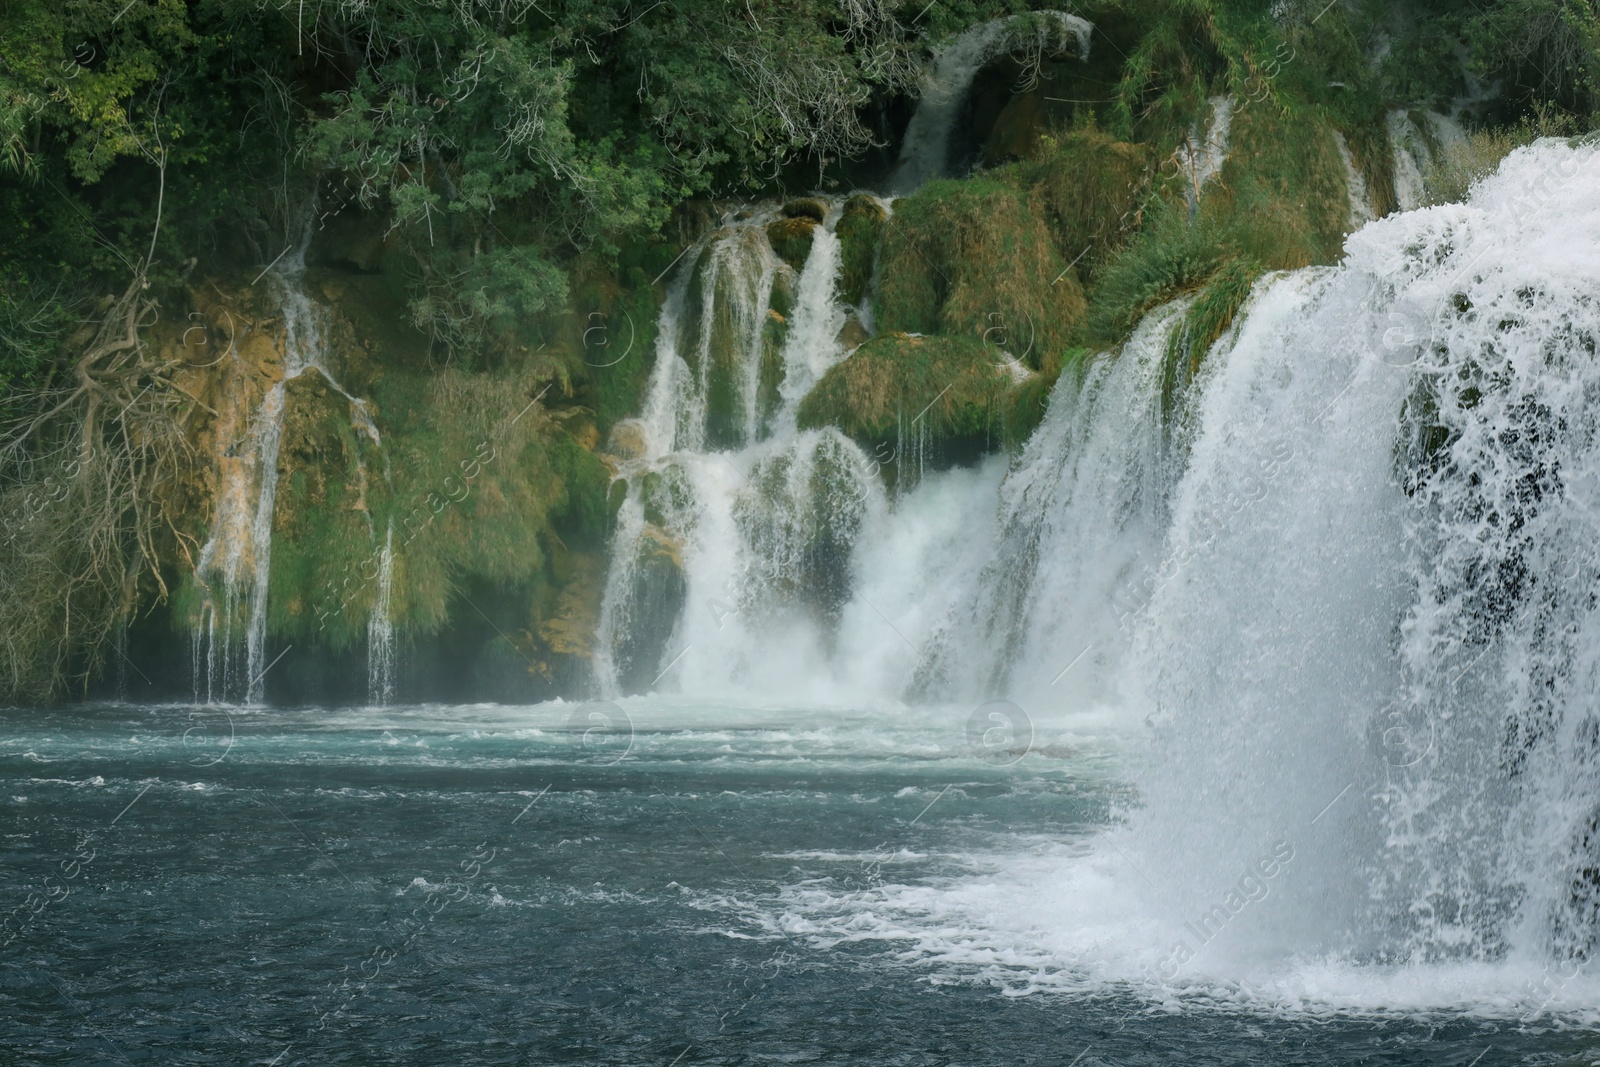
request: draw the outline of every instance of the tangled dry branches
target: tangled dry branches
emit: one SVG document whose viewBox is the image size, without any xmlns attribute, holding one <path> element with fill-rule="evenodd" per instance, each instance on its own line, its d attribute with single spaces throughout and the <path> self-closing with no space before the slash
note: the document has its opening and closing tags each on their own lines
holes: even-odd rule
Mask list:
<svg viewBox="0 0 1600 1067">
<path fill-rule="evenodd" d="M 12 398 L 0 430 L 0 700 L 45 700 L 84 683 L 99 671 L 134 606 L 140 576 L 149 575 L 160 597 L 167 595 L 158 566 L 157 541 L 171 528 L 166 507 L 188 448 L 179 420 L 188 400 L 171 379 L 175 362 L 160 363 L 140 333 L 154 322 L 157 307 L 141 270 L 120 296 L 106 300 L 97 324 L 72 338 L 82 348 L 67 381 Z"/>
</svg>

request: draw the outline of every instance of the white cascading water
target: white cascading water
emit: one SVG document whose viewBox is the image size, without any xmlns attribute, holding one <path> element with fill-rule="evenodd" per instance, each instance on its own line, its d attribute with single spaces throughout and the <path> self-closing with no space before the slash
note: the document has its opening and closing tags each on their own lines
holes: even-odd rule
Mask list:
<svg viewBox="0 0 1600 1067">
<path fill-rule="evenodd" d="M 1517 153 L 1465 203 L 1388 217 L 1351 237 L 1344 264 L 1264 280 L 1235 334 L 1220 341 L 1191 390 L 1174 449 L 1159 564 L 1116 579 L 1136 613 L 1126 654 L 1102 668 L 1120 706 L 1149 726 L 1152 743 L 1125 826 L 1064 883 L 1098 895 L 1074 908 L 1116 910 L 1128 940 L 1113 953 L 1063 939 L 1053 948 L 1074 965 L 1184 981 L 1201 974 L 1256 980 L 1284 999 L 1339 1000 L 1342 965 L 1438 964 L 1437 981 L 1474 984 L 1511 1011 L 1576 1000 L 1583 983 L 1552 993 L 1541 979 L 1549 962 L 1587 957 L 1597 935 L 1600 726 L 1592 702 L 1600 660 L 1595 537 L 1600 509 L 1600 301 L 1600 161 L 1594 148 L 1545 142 Z M 1294 856 L 1264 893 L 1201 922 L 1251 868 L 1281 845 Z M 1395 1006 L 1450 994 L 1413 975 L 1384 990 Z M 1329 961 L 1309 988 L 1303 969 L 1289 986 L 1274 966 L 1295 958 Z M 1047 602 L 1070 592 L 1046 579 L 1033 592 Z"/>
<path fill-rule="evenodd" d="M 268 388 L 257 411 L 245 413 L 232 433 L 226 426 L 219 434 L 219 485 L 212 531 L 200 554 L 196 572 L 206 591 L 206 600 L 195 636 L 194 689 L 199 701 L 203 663 L 206 702 L 240 700 L 251 705 L 262 703 L 267 659 L 266 627 L 271 568 L 271 537 L 279 474 L 278 461 L 289 382 L 314 369 L 350 404 L 352 425 L 379 447 L 382 441 L 365 401 L 346 392 L 326 366 L 325 313 L 304 288 L 305 257 L 312 234 L 314 211 L 309 211 L 299 244 L 264 276 L 281 307 L 284 326 L 282 376 Z M 242 663 L 233 633 L 236 620 L 245 624 Z"/>
<path fill-rule="evenodd" d="M 394 556 L 392 521 L 386 531 L 383 547 L 379 555 L 373 608 L 368 621 L 368 703 L 374 706 L 388 705 L 393 699 L 395 687 L 396 659 L 395 636 L 391 613 Z"/>
<path fill-rule="evenodd" d="M 998 489 L 998 539 L 984 550 L 985 564 L 954 610 L 941 619 L 932 646 L 934 667 L 912 684 L 938 694 L 933 679 L 945 680 L 943 695 L 979 699 L 1002 694 L 1034 708 L 1076 706 L 1108 700 L 1104 676 L 1091 665 L 1117 661 L 1127 642 L 1126 616 L 1148 598 L 1143 586 L 1127 578 L 1155 565 L 1167 523 L 1166 498 L 1172 477 L 1170 415 L 1162 398 L 1169 339 L 1188 305 L 1178 302 L 1148 316 L 1117 355 L 1096 357 L 1077 377 L 1063 375 L 1041 424 Z"/>
<path fill-rule="evenodd" d="M 817 630 L 817 617 L 836 613 L 849 579 L 828 569 L 844 562 L 869 515 L 884 506 L 885 493 L 866 454 L 836 430 L 796 430 L 796 405 L 845 352 L 838 338 L 847 313 L 834 297 L 840 266 L 837 203 L 828 200 L 827 221 L 815 227 L 808 259 L 798 274 L 771 251 L 765 229 L 778 216 L 771 209 L 725 223 L 696 249 L 674 279 L 659 318 L 656 357 L 642 415 L 632 426 L 637 455 L 622 466 L 628 492 L 619 514 L 597 636 L 596 675 L 603 692 L 623 690 L 637 654 L 624 645 L 650 611 L 640 572 L 645 554 L 666 550 L 682 571 L 684 604 L 660 662 L 647 663 L 656 684 L 735 693 L 773 639 L 824 656 L 828 638 Z M 768 331 L 774 284 L 794 295 L 779 354 L 782 378 L 762 397 L 762 376 L 775 340 Z M 722 403 L 740 416 L 726 451 L 703 450 L 714 435 L 713 372 L 720 373 L 738 386 Z"/>
<path fill-rule="evenodd" d="M 1348 223 L 1349 229 L 1357 229 L 1374 219 L 1370 195 L 1365 178 L 1356 165 L 1347 141 L 1341 133 L 1335 131 L 1333 135 L 1337 152 L 1345 174 L 1347 199 L 1349 207 Z"/>
<path fill-rule="evenodd" d="M 1393 186 L 1396 205 L 1399 211 L 1412 211 L 1422 206 L 1426 196 L 1423 174 L 1431 162 L 1432 154 L 1422 133 L 1404 110 L 1397 109 L 1388 112 L 1387 129 L 1392 155 Z"/>
<path fill-rule="evenodd" d="M 969 29 L 935 57 L 924 78 L 919 103 L 905 133 L 899 160 L 889 186 L 896 195 L 907 195 L 927 181 L 945 175 L 949 163 L 950 139 L 959 107 L 965 102 L 975 77 L 983 67 L 1007 51 L 1030 48 L 1034 55 L 1063 51 L 1075 45 L 1080 59 L 1088 59 L 1092 25 L 1082 18 L 1059 11 L 1045 11 L 993 20 Z"/>
<path fill-rule="evenodd" d="M 1600 909 L 1600 610 L 1600 151 L 1547 140 L 1515 153 L 1464 202 L 1389 216 L 1351 235 L 1342 264 L 1264 277 L 1238 320 L 1176 396 L 1165 363 L 1182 304 L 1153 312 L 1128 343 L 1059 381 L 1043 423 L 1018 458 L 935 475 L 892 501 L 868 475 L 853 497 L 814 499 L 817 467 L 837 462 L 846 487 L 863 455 L 840 436 L 812 431 L 732 453 L 676 456 L 685 514 L 674 517 L 689 594 L 649 688 L 768 701 L 1016 700 L 1043 723 L 1067 724 L 1091 711 L 1145 737 L 1120 825 L 1075 852 L 940 891 L 889 888 L 868 902 L 890 937 L 914 928 L 924 951 L 957 959 L 976 941 L 1028 984 L 1128 981 L 1304 1005 L 1403 1010 L 1468 1000 L 1505 1013 L 1581 1012 L 1597 989 L 1573 969 L 1595 949 Z M 820 573 L 833 583 L 825 609 L 797 610 L 793 579 Z M 821 521 L 839 524 L 831 567 L 798 563 Z M 686 313 L 681 278 L 663 322 Z"/>
</svg>

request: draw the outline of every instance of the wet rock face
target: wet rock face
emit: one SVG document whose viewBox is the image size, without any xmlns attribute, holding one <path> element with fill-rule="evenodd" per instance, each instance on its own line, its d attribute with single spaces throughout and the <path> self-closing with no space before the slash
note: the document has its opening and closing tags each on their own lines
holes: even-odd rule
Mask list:
<svg viewBox="0 0 1600 1067">
<path fill-rule="evenodd" d="M 386 253 L 397 242 L 398 234 L 381 216 L 365 213 L 348 207 L 322 218 L 307 253 L 307 264 L 357 274 L 379 274 L 384 270 Z"/>
<path fill-rule="evenodd" d="M 632 622 L 623 635 L 615 654 L 619 683 L 625 693 L 647 692 L 657 676 L 672 629 L 686 602 L 688 589 L 682 563 L 682 546 L 671 534 L 651 522 L 645 528 L 639 544 L 638 568 L 630 592 L 627 616 Z"/>
<path fill-rule="evenodd" d="M 819 197 L 806 197 L 789 201 L 783 205 L 782 212 L 785 217 L 791 219 L 808 218 L 817 223 L 825 222 L 827 211 L 827 203 Z"/>
</svg>

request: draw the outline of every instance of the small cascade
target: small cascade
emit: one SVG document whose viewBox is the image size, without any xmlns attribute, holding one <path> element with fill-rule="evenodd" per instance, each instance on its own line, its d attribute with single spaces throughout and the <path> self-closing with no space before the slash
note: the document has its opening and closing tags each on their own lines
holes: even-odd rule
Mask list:
<svg viewBox="0 0 1600 1067">
<path fill-rule="evenodd" d="M 981 700 L 1003 693 L 1036 707 L 1086 706 L 1108 699 L 1107 673 L 1127 649 L 1130 617 L 1148 601 L 1166 569 L 1161 542 L 1168 520 L 1174 430 L 1163 389 L 1171 339 L 1189 305 L 1182 300 L 1148 315 L 1119 353 L 1099 356 L 1077 377 L 1065 375 L 1058 381 L 1044 420 L 1025 447 L 998 493 L 998 535 L 987 561 L 938 630 L 935 662 L 915 686 L 925 692 L 959 695 Z"/>
<path fill-rule="evenodd" d="M 1147 721 L 1152 749 L 1117 845 L 1136 867 L 1162 871 L 1156 889 L 1130 873 L 1124 889 L 1166 933 L 1153 936 L 1147 966 L 1171 966 L 1205 947 L 1204 968 L 1230 975 L 1295 956 L 1363 964 L 1507 965 L 1535 975 L 1543 961 L 1588 959 L 1600 942 L 1600 793 L 1594 773 L 1600 754 L 1592 695 L 1600 675 L 1600 577 L 1593 547 L 1600 524 L 1600 307 L 1593 295 L 1600 280 L 1600 151 L 1548 141 L 1515 153 L 1463 203 L 1387 217 L 1352 236 L 1344 264 L 1264 279 L 1236 331 L 1214 347 L 1183 404 L 1181 449 L 1164 460 L 1169 494 L 1157 572 L 1128 615 L 1131 631 L 1109 689 L 1130 721 Z M 1294 850 L 1299 891 L 1275 893 L 1213 947 L 1179 925 L 1277 841 Z M 1036 653 L 1023 652 L 1021 671 L 1042 669 Z"/>
<path fill-rule="evenodd" d="M 1212 96 L 1208 101 L 1211 111 L 1211 120 L 1202 142 L 1197 125 L 1175 155 L 1181 171 L 1186 177 L 1185 196 L 1191 218 L 1197 212 L 1200 199 L 1206 185 L 1219 174 L 1227 158 L 1229 133 L 1235 104 L 1230 96 Z"/>
<path fill-rule="evenodd" d="M 1422 206 L 1426 196 L 1423 174 L 1431 162 L 1431 154 L 1426 140 L 1405 111 L 1397 109 L 1389 112 L 1387 119 L 1387 128 L 1393 159 L 1393 176 L 1395 201 L 1400 211 L 1412 211 Z"/>
<path fill-rule="evenodd" d="M 1347 141 L 1341 133 L 1334 131 L 1333 135 L 1345 174 L 1347 198 L 1349 206 L 1348 226 L 1352 230 L 1358 229 L 1375 218 L 1367 182 L 1355 164 Z"/>
<path fill-rule="evenodd" d="M 773 207 L 744 218 L 727 222 L 692 250 L 671 283 L 660 315 L 654 365 L 641 416 L 634 422 L 648 455 L 656 459 L 675 451 L 744 445 L 758 438 L 772 412 L 777 320 L 771 313 L 775 285 L 791 291 L 795 272 L 774 254 L 764 228 L 781 217 Z"/>
<path fill-rule="evenodd" d="M 798 282 L 795 300 L 782 353 L 783 379 L 779 388 L 780 406 L 780 432 L 793 430 L 796 408 L 829 369 L 844 356 L 838 337 L 847 320 L 847 310 L 834 298 L 841 265 L 841 244 L 833 229 L 838 216 L 831 213 L 828 223 L 815 229 L 812 249 Z"/>
<path fill-rule="evenodd" d="M 385 706 L 394 698 L 396 665 L 391 605 L 394 557 L 393 544 L 393 527 L 391 522 L 385 534 L 384 545 L 379 555 L 374 604 L 368 622 L 368 703 L 374 706 Z"/>
<path fill-rule="evenodd" d="M 282 371 L 254 411 L 237 402 L 219 426 L 219 483 L 212 531 L 201 551 L 196 574 L 207 592 L 195 638 L 195 697 L 201 699 L 200 671 L 205 673 L 204 699 L 208 702 L 233 701 L 260 704 L 264 696 L 264 675 L 268 666 L 266 633 L 271 564 L 271 538 L 279 473 L 278 462 L 289 382 L 314 369 L 350 404 L 352 424 L 376 444 L 382 443 L 365 401 L 346 392 L 323 363 L 326 347 L 325 313 L 304 287 L 305 256 L 312 232 L 311 212 L 298 246 L 265 276 L 283 317 Z M 242 628 L 242 648 L 234 629 Z"/>
<path fill-rule="evenodd" d="M 779 629 L 796 645 L 820 650 L 848 592 L 849 549 L 884 493 L 876 467 L 855 444 L 833 429 L 801 432 L 795 427 L 798 403 L 844 352 L 837 338 L 849 311 L 836 298 L 841 246 L 833 231 L 840 204 L 828 200 L 827 220 L 813 228 L 811 248 L 798 275 L 772 252 L 765 230 L 778 216 L 769 208 L 729 222 L 703 242 L 672 281 L 660 315 L 656 356 L 643 413 L 629 432 L 638 442 L 638 456 L 622 465 L 628 493 L 620 509 L 597 635 L 596 677 L 606 693 L 687 681 L 692 687 L 732 691 L 758 667 L 754 656 Z M 771 306 L 781 294 L 787 318 Z M 719 392 L 719 381 L 737 385 Z"/>
<path fill-rule="evenodd" d="M 949 167 L 950 139 L 959 108 L 965 102 L 975 76 L 987 64 L 1007 51 L 1030 50 L 1036 55 L 1063 52 L 1074 46 L 1080 59 L 1087 59 L 1093 26 L 1080 17 L 1057 11 L 1044 11 L 992 20 L 968 30 L 935 56 L 925 75 L 920 99 L 905 134 L 901 154 L 889 187 L 899 195 L 908 194 L 926 182 L 944 175 Z"/>
</svg>

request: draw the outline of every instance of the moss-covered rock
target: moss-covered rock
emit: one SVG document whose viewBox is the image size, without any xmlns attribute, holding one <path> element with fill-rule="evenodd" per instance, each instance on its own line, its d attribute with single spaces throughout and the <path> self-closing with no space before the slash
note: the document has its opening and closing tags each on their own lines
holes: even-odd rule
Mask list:
<svg viewBox="0 0 1600 1067">
<path fill-rule="evenodd" d="M 1202 215 L 1227 227 L 1243 252 L 1272 269 L 1293 269 L 1338 259 L 1348 228 L 1349 208 L 1344 167 L 1338 153 L 1333 124 L 1316 107 L 1290 106 L 1287 114 L 1268 101 L 1247 101 L 1236 109 L 1231 126 L 1229 155 L 1215 184 L 1208 187 L 1199 207 Z"/>
<path fill-rule="evenodd" d="M 703 257 L 689 288 L 683 340 L 680 348 L 695 375 L 706 384 L 706 442 L 717 449 L 745 445 L 760 426 L 763 411 L 775 400 L 775 391 L 764 396 L 761 387 L 763 364 L 773 357 L 773 345 L 781 348 L 784 314 L 770 315 L 774 302 L 785 308 L 792 304 L 794 270 L 781 262 L 774 263 L 765 232 L 758 228 L 742 227 L 725 231 Z"/>
<path fill-rule="evenodd" d="M 759 459 L 747 476 L 747 489 L 735 503 L 733 515 L 756 559 L 775 561 L 778 565 L 749 572 L 737 608 L 755 620 L 774 614 L 782 615 L 798 607 L 822 621 L 836 621 L 852 594 L 851 551 L 869 512 L 863 482 L 876 476 L 866 470 L 857 451 L 839 433 L 828 431 L 795 441 L 790 447 Z"/>
<path fill-rule="evenodd" d="M 767 308 L 786 320 L 793 310 L 798 278 L 796 271 L 780 269 L 774 277 Z"/>
<path fill-rule="evenodd" d="M 774 252 L 785 262 L 797 271 L 802 270 L 813 243 L 815 229 L 821 223 L 809 216 L 802 215 L 778 220 L 766 226 L 767 235 Z"/>
<path fill-rule="evenodd" d="M 845 202 L 835 232 L 840 241 L 841 265 L 839 283 L 839 298 L 850 304 L 860 304 L 871 280 L 887 213 L 879 199 L 866 195 L 856 195 Z"/>
<path fill-rule="evenodd" d="M 635 555 L 633 579 L 620 610 L 629 623 L 624 629 L 613 652 L 619 682 L 625 694 L 648 691 L 662 668 L 666 645 L 686 602 L 687 584 L 683 569 L 682 545 L 672 534 L 657 524 L 648 523 L 633 546 L 618 546 L 617 551 L 633 551 Z"/>
<path fill-rule="evenodd" d="M 1182 325 L 1170 335 L 1163 379 L 1163 403 L 1170 409 L 1195 376 L 1213 345 L 1229 329 L 1251 293 L 1255 281 L 1263 273 L 1260 265 L 1246 257 L 1225 260 L 1206 281 L 1187 310 Z"/>
<path fill-rule="evenodd" d="M 1012 96 L 998 114 L 983 150 L 984 163 L 991 167 L 1012 161 L 1030 158 L 1034 154 L 1040 139 L 1045 133 L 1046 108 L 1039 94 L 1025 93 Z"/>
<path fill-rule="evenodd" d="M 1013 385 L 996 348 L 972 337 L 916 336 L 898 332 L 879 335 L 832 368 L 800 405 L 798 416 L 802 428 L 832 425 L 865 445 L 920 434 L 934 443 L 991 438 L 996 401 Z"/>
<path fill-rule="evenodd" d="M 1149 147 L 1119 140 L 1093 127 L 1084 127 L 1056 136 L 1043 136 L 1035 146 L 1033 159 L 1009 169 L 1006 175 L 1028 191 L 1031 211 L 1048 224 L 1060 255 L 1073 263 L 1078 279 L 1086 281 L 1131 231 L 1151 157 Z"/>
<path fill-rule="evenodd" d="M 825 221 L 828 208 L 826 201 L 815 197 L 805 197 L 791 200 L 785 203 L 782 208 L 783 215 L 787 218 L 809 218 L 819 224 Z"/>
<path fill-rule="evenodd" d="M 850 313 L 846 318 L 836 339 L 841 348 L 848 353 L 870 340 L 871 336 L 856 314 Z"/>
<path fill-rule="evenodd" d="M 1014 186 L 992 178 L 933 182 L 914 195 L 898 202 L 885 231 L 875 311 L 881 329 L 911 333 L 937 333 L 998 344 L 1031 367 L 1053 369 L 1083 318 L 1086 307 L 1082 288 L 1058 253 L 1045 226 L 1030 211 L 1025 195 Z"/>
</svg>

